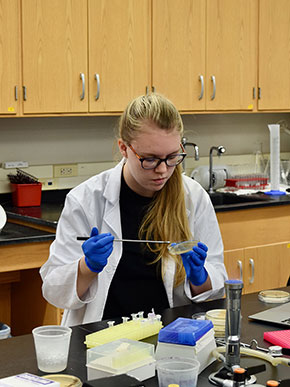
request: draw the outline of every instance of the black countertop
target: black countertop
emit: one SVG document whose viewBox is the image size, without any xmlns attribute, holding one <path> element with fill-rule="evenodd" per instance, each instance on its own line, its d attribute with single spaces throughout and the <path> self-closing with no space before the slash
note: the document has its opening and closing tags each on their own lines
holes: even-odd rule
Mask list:
<svg viewBox="0 0 290 387">
<path fill-rule="evenodd" d="M 55 234 L 49 232 L 26 226 L 8 222 L 6 224 L 0 233 L 0 246 L 12 244 L 28 243 L 37 242 L 51 241 L 55 239 Z"/>
<path fill-rule="evenodd" d="M 37 367 L 35 351 L 33 341 L 33 336 L 30 334 L 2 340 L 0 340 L 0 378 L 24 372 L 29 372 L 38 375 L 44 375 Z M 266 304 L 258 300 L 258 293 L 243 295 L 241 305 L 242 313 L 241 342 L 249 344 L 254 337 L 258 342 L 259 346 L 266 348 L 272 345 L 262 339 L 264 331 L 283 330 L 281 326 L 260 323 L 248 320 L 248 316 L 253 313 L 277 306 L 277 304 Z M 86 359 L 86 347 L 84 343 L 87 334 L 100 330 L 107 327 L 106 320 L 94 323 L 76 326 L 72 328 L 72 335 L 67 369 L 61 373 L 77 376 L 83 381 L 87 380 Z M 176 318 L 181 317 L 191 318 L 194 313 L 203 312 L 213 309 L 226 307 L 225 299 L 221 299 L 212 301 L 188 305 L 164 310 L 162 314 L 162 321 L 164 326 L 175 320 Z M 241 366 L 245 367 L 255 365 L 266 364 L 266 369 L 264 372 L 257 374 L 257 383 L 265 384 L 267 380 L 272 379 L 276 380 L 289 378 L 289 367 L 282 365 L 274 367 L 264 360 L 241 356 Z M 198 382 L 198 387 L 209 387 L 213 385 L 208 382 L 209 374 L 220 369 L 222 364 L 216 361 L 208 367 L 199 375 Z M 149 387 L 158 387 L 157 378 L 153 377 L 143 382 L 144 386 Z M 156 344 L 158 336 L 154 336 L 146 341 Z M 290 287 L 287 287 L 282 289 L 290 292 Z"/>
<path fill-rule="evenodd" d="M 58 220 L 63 208 L 66 195 L 70 190 L 58 190 L 56 191 L 44 191 L 42 194 L 42 202 L 40 207 L 16 207 L 12 205 L 10 197 L 8 194 L 0 195 L 0 202 L 7 214 L 8 221 L 18 220 L 37 225 L 46 226 L 56 230 Z M 289 194 L 281 196 L 269 196 L 262 193 L 260 194 L 255 194 L 255 200 L 251 201 L 231 203 L 227 203 L 221 204 L 218 200 L 214 205 L 216 213 L 221 212 L 241 210 L 245 210 L 257 208 L 286 205 L 290 205 L 290 196 Z M 10 243 L 13 243 L 13 232 L 12 228 L 15 227 L 15 242 L 20 244 L 19 233 L 23 232 L 23 238 L 25 238 L 25 230 L 27 231 L 27 237 L 31 235 L 28 226 L 26 229 L 19 229 L 15 226 L 9 226 L 9 231 L 11 231 Z M 43 234 L 43 232 L 38 232 L 39 238 L 52 238 L 52 234 Z M 27 242 L 32 241 L 32 238 L 27 238 L 22 242 Z M 3 244 L 3 238 L 0 237 L 0 245 Z M 34 238 L 38 238 L 36 234 Z M 6 237 L 6 241 L 10 238 Z"/>
</svg>

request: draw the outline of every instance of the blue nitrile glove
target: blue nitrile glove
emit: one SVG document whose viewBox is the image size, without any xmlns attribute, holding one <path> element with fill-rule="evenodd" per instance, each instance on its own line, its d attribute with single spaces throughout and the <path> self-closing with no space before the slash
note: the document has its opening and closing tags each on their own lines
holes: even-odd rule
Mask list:
<svg viewBox="0 0 290 387">
<path fill-rule="evenodd" d="M 99 234 L 98 230 L 95 226 L 91 232 L 90 238 L 82 244 L 82 248 L 85 256 L 85 260 L 86 264 L 91 271 L 96 273 L 100 273 L 107 264 L 108 257 L 109 257 L 113 250 L 113 243 L 114 237 L 109 233 Z"/>
<path fill-rule="evenodd" d="M 186 273 L 187 277 L 192 284 L 196 286 L 200 286 L 207 280 L 208 274 L 204 266 L 205 260 L 207 256 L 208 247 L 202 242 L 198 242 L 197 246 L 194 246 L 192 250 L 186 253 L 181 254 L 182 259 L 183 263 Z"/>
</svg>

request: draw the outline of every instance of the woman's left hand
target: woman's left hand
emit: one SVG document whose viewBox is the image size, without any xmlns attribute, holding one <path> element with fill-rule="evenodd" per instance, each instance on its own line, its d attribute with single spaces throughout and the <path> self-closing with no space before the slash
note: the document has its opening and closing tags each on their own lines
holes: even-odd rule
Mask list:
<svg viewBox="0 0 290 387">
<path fill-rule="evenodd" d="M 187 277 L 192 284 L 198 286 L 202 285 L 207 280 L 208 274 L 204 266 L 205 260 L 207 256 L 208 247 L 202 242 L 198 242 L 197 246 L 194 246 L 192 250 L 186 253 L 181 254 L 182 259 L 183 263 L 186 273 Z"/>
</svg>

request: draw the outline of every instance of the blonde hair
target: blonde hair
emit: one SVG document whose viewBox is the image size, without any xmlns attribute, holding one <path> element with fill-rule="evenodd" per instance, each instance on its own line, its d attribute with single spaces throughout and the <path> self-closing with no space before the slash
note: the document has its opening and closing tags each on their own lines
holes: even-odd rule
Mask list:
<svg viewBox="0 0 290 387">
<path fill-rule="evenodd" d="M 172 175 L 164 187 L 159 191 L 155 193 L 153 200 L 148 210 L 143 219 L 139 232 L 140 238 L 159 240 L 169 240 L 173 242 L 187 240 L 192 238 L 187 217 L 185 204 L 184 191 L 182 179 L 182 168 L 180 164 L 175 169 Z M 177 130 L 181 138 L 183 134 L 183 125 L 181 117 L 178 111 L 172 103 L 162 95 L 154 93 L 147 95 L 138 97 L 129 103 L 122 115 L 119 122 L 119 136 L 126 144 L 130 144 L 138 135 L 144 122 L 153 122 L 157 127 L 168 131 Z M 174 255 L 173 257 L 176 262 L 175 286 L 177 286 L 185 279 L 185 273 L 182 262 L 181 257 Z M 158 262 L 161 258 L 166 259 L 168 255 L 167 245 L 160 244 L 155 246 L 153 245 L 148 245 L 149 249 L 158 255 L 153 263 Z"/>
</svg>

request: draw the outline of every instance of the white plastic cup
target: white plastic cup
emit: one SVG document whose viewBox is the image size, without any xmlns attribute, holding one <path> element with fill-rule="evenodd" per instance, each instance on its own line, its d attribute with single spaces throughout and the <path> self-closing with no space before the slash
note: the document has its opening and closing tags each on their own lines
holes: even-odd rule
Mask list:
<svg viewBox="0 0 290 387">
<path fill-rule="evenodd" d="M 169 357 L 158 360 L 156 364 L 159 387 L 167 387 L 171 384 L 176 384 L 182 387 L 197 387 L 197 382 L 200 363 L 196 359 L 177 357 Z"/>
<path fill-rule="evenodd" d="M 47 326 L 41 326 L 33 329 L 32 333 L 33 335 L 37 359 L 37 363 L 39 370 L 49 373 L 55 373 L 60 372 L 66 369 L 67 365 L 70 342 L 72 328 L 55 325 L 49 325 Z"/>
</svg>

